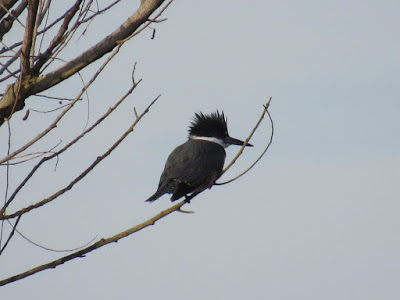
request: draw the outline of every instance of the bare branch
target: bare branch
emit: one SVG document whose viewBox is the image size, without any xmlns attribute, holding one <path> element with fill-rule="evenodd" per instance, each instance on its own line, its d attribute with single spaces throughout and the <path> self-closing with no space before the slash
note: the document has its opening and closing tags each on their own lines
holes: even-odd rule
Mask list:
<svg viewBox="0 0 400 300">
<path fill-rule="evenodd" d="M 19 0 L 1 0 L 0 2 L 0 6 L 4 9 L 2 10 L 0 10 L 0 19 L 3 18 L 16 3 Z"/>
<path fill-rule="evenodd" d="M 14 158 L 15 160 L 19 160 L 16 162 L 9 162 L 2 165 L 15 165 L 19 164 L 32 160 L 50 153 L 54 153 L 54 149 L 61 144 L 62 141 L 59 141 L 57 144 L 50 149 L 45 151 L 41 151 L 32 153 L 28 153 Z"/>
<path fill-rule="evenodd" d="M 85 23 L 92 20 L 94 18 L 98 15 L 102 14 L 113 7 L 114 6 L 120 2 L 121 2 L 121 0 L 117 0 L 115 1 L 104 8 L 97 11 L 95 13 L 88 17 L 83 19 L 79 22 L 80 24 Z"/>
<path fill-rule="evenodd" d="M 22 279 L 47 269 L 55 268 L 60 265 L 71 260 L 82 257 L 85 257 L 86 254 L 94 250 L 102 247 L 111 243 L 116 242 L 128 236 L 145 228 L 155 224 L 159 220 L 176 211 L 179 211 L 181 207 L 187 203 L 185 200 L 184 200 L 161 212 L 155 216 L 142 223 L 122 232 L 108 238 L 103 238 L 91 245 L 81 250 L 48 263 L 37 267 L 17 275 L 8 278 L 0 281 L 0 287 L 5 285 Z"/>
<path fill-rule="evenodd" d="M 9 116 L 13 106 L 15 106 L 15 110 L 19 110 L 23 108 L 25 99 L 29 96 L 48 89 L 53 86 L 75 74 L 83 68 L 102 57 L 120 44 L 120 41 L 131 35 L 136 30 L 149 19 L 150 16 L 165 0 L 147 0 L 141 2 L 140 6 L 135 13 L 131 16 L 116 30 L 94 46 L 75 58 L 71 60 L 61 67 L 43 76 L 28 78 L 23 81 L 19 93 L 16 93 L 17 85 L 16 83 L 9 85 L 0 102 L 0 125 L 4 122 L 4 118 Z"/>
<path fill-rule="evenodd" d="M 19 229 L 15 229 L 15 233 L 16 232 L 25 240 L 29 243 L 37 247 L 47 251 L 54 252 L 71 252 L 76 251 L 88 246 L 90 244 L 98 237 L 96 236 L 89 241 L 84 244 L 84 245 L 70 249 L 55 249 L 48 247 L 42 245 L 36 242 L 29 238 L 18 230 Z M 8 219 L 7 221 L 10 223 L 10 222 Z"/>
<path fill-rule="evenodd" d="M 1 255 L 7 246 L 14 234 L 16 230 L 18 224 L 20 220 L 21 216 L 19 216 L 16 221 L 14 225 L 12 226 L 12 230 L 7 240 L 3 246 L 0 250 L 0 257 Z"/>
<path fill-rule="evenodd" d="M 18 6 L 16 9 L 9 12 L 5 5 L 1 5 L 3 9 L 9 13 L 9 16 L 2 20 L 0 24 L 0 40 L 2 40 L 4 35 L 11 29 L 14 21 L 15 20 L 20 23 L 20 24 L 23 28 L 24 26 L 18 19 L 19 15 L 24 11 L 28 4 L 28 0 L 23 0 Z"/>
<path fill-rule="evenodd" d="M 168 7 L 173 1 L 174 0 L 170 0 L 160 11 L 153 19 L 149 19 L 147 23 L 139 29 L 128 36 L 124 39 L 117 42 L 120 44 L 124 43 L 140 33 L 152 23 L 156 21 Z M 161 22 L 166 20 L 167 19 L 163 19 Z"/>
<path fill-rule="evenodd" d="M 46 51 L 40 55 L 34 67 L 34 71 L 39 74 L 40 69 L 47 60 L 48 60 L 56 46 L 57 46 L 61 43 L 64 38 L 64 33 L 68 30 L 68 26 L 72 19 L 78 11 L 83 0 L 77 0 L 73 6 L 68 10 L 66 16 L 65 14 L 64 20 L 57 34 L 53 39 Z"/>
<path fill-rule="evenodd" d="M 28 0 L 28 14 L 26 23 L 24 39 L 23 41 L 21 55 L 21 80 L 23 80 L 25 76 L 31 73 L 30 58 L 33 36 L 35 25 L 38 7 L 39 1 L 37 0 Z"/>
<path fill-rule="evenodd" d="M 1 215 L 5 208 L 10 202 L 10 199 L 5 205 L 0 212 L 0 220 L 14 218 L 20 215 L 22 215 L 34 209 L 42 206 L 52 201 L 69 190 L 77 183 L 83 178 L 91 171 L 105 158 L 110 155 L 113 150 L 131 133 L 136 125 L 148 112 L 151 106 L 158 100 L 161 95 L 160 95 L 154 99 L 142 113 L 139 117 L 137 117 L 133 123 L 117 141 L 104 153 L 96 158 L 96 160 L 86 169 L 78 176 L 72 181 L 64 188 L 55 193 L 49 197 L 42 200 L 34 204 L 24 208 L 14 213 L 6 215 Z"/>
<path fill-rule="evenodd" d="M 270 102 L 272 99 L 272 97 L 270 97 L 266 105 L 262 106 L 264 107 L 264 109 L 260 117 L 260 118 L 255 126 L 245 141 L 243 145 L 239 150 L 235 157 L 232 160 L 224 169 L 221 175 L 222 176 L 236 161 L 242 153 L 247 144 L 250 140 L 251 138 L 254 134 L 264 117 L 267 110 Z"/>
<path fill-rule="evenodd" d="M 50 126 L 37 136 L 33 139 L 20 148 L 14 151 L 14 152 L 0 160 L 0 164 L 4 163 L 4 162 L 9 160 L 13 157 L 25 150 L 42 138 L 53 129 L 56 128 L 57 124 L 64 116 L 74 105 L 78 100 L 80 100 L 83 94 L 87 89 L 95 80 L 98 76 L 104 69 L 111 60 L 118 52 L 119 48 L 117 48 L 103 64 L 97 71 L 88 83 L 83 87 L 81 91 L 69 105 L 53 122 Z"/>
<path fill-rule="evenodd" d="M 50 156 L 42 158 L 42 160 L 37 164 L 20 184 L 8 200 L 0 211 L 0 216 L 4 213 L 9 204 L 13 201 L 17 194 L 43 163 L 54 158 L 59 156 L 73 145 L 88 133 L 98 126 L 101 122 L 109 116 L 133 91 L 141 81 L 141 79 L 138 81 L 133 83 L 132 87 L 128 91 L 113 107 L 109 108 L 107 112 L 101 117 L 90 127 L 83 132 L 73 140 L 61 149 Z M 116 54 L 118 49 L 116 49 L 114 53 Z M 135 65 L 136 67 L 136 62 Z"/>
<path fill-rule="evenodd" d="M 263 119 L 266 113 L 268 114 L 271 125 L 271 131 L 270 140 L 264 150 L 254 162 L 244 171 L 230 180 L 220 183 L 215 183 L 215 185 L 223 185 L 232 182 L 245 174 L 255 166 L 261 159 L 267 151 L 272 143 L 273 139 L 274 131 L 274 127 L 272 118 L 268 110 L 272 97 L 270 97 L 268 101 L 264 106 L 264 109 L 257 123 L 253 129 L 253 130 L 249 136 L 246 140 L 246 144 L 250 139 L 250 138 L 258 127 L 261 122 Z M 231 166 L 229 165 L 228 165 L 224 172 Z"/>
<path fill-rule="evenodd" d="M 0 74 L 7 70 L 11 75 L 11 76 L 7 76 L 0 79 L 0 83 L 1 82 L 5 80 L 6 80 L 12 76 L 14 76 L 17 78 L 19 78 L 18 77 L 14 75 L 20 72 L 20 69 L 19 69 L 16 71 L 12 72 L 8 70 L 8 68 L 11 64 L 17 60 L 21 53 L 21 50 L 18 51 L 18 52 L 14 54 L 14 56 L 9 59 L 5 64 L 2 64 L 2 68 L 0 70 Z"/>
</svg>

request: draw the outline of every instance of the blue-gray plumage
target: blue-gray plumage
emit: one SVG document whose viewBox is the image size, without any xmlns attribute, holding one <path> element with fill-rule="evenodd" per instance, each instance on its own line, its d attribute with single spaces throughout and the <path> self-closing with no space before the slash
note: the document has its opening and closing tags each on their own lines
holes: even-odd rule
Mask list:
<svg viewBox="0 0 400 300">
<path fill-rule="evenodd" d="M 171 202 L 189 194 L 197 193 L 212 186 L 222 173 L 226 155 L 224 148 L 232 144 L 239 145 L 244 145 L 242 141 L 229 137 L 226 121 L 223 113 L 216 112 L 209 115 L 205 115 L 201 113 L 196 113 L 189 130 L 189 140 L 176 148 L 169 156 L 162 173 L 156 193 L 145 201 L 152 202 L 167 193 L 172 194 Z M 245 146 L 252 146 L 250 143 Z"/>
</svg>

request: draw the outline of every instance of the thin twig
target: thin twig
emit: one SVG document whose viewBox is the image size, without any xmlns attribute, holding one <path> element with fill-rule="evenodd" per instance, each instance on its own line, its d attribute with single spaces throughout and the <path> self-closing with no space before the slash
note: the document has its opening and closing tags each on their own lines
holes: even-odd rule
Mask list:
<svg viewBox="0 0 400 300">
<path fill-rule="evenodd" d="M 5 204 L 0 210 L 0 218 L 4 214 L 7 207 L 13 200 L 17 194 L 42 164 L 46 161 L 56 157 L 66 150 L 75 143 L 92 130 L 99 124 L 110 114 L 126 99 L 129 94 L 131 94 L 136 87 L 141 81 L 141 79 L 136 83 L 134 83 L 127 93 L 111 108 L 90 127 L 63 148 L 52 155 L 48 157 L 44 157 L 31 171 L 26 177 L 20 184 Z M 97 76 L 103 67 L 103 70 L 105 66 L 118 52 L 120 47 L 117 47 L 114 51 L 99 70 L 96 72 Z M 73 100 L 73 103 L 81 99 L 83 92 L 81 91 L 79 95 Z M 7 157 L 11 156 L 8 152 Z M 13 155 L 20 153 L 21 151 Z"/>
<path fill-rule="evenodd" d="M 219 183 L 215 183 L 215 185 L 223 185 L 232 182 L 245 174 L 253 168 L 261 159 L 267 151 L 272 143 L 273 139 L 274 131 L 274 127 L 272 118 L 268 110 L 272 97 L 270 97 L 269 100 L 265 106 L 264 104 L 264 110 L 255 128 L 257 128 L 259 124 L 260 124 L 264 117 L 265 113 L 269 116 L 269 118 L 271 125 L 271 131 L 270 140 L 264 150 L 254 162 L 244 171 L 238 175 L 231 179 L 224 182 Z"/>
<path fill-rule="evenodd" d="M 57 107 L 53 109 L 45 110 L 47 111 L 38 110 L 31 108 L 29 109 L 32 111 L 37 113 L 41 113 L 44 114 L 54 112 L 62 109 L 69 106 L 71 104 L 64 104 L 64 105 Z M 12 158 L 15 159 L 16 159 L 16 157 Z"/>
<path fill-rule="evenodd" d="M 7 165 L 6 170 L 6 181 L 5 185 L 6 185 L 5 189 L 4 202 L 4 206 L 6 205 L 7 201 L 9 186 L 9 165 Z M 8 133 L 7 153 L 8 156 L 11 150 L 11 126 L 9 121 L 7 121 Z M 2 243 L 3 238 L 4 226 L 4 219 L 1 223 L 0 234 L 0 248 Z"/>
<path fill-rule="evenodd" d="M 1 255 L 7 246 L 14 234 L 16 230 L 18 224 L 21 218 L 21 216 L 19 216 L 16 221 L 14 225 L 12 225 L 12 230 L 7 240 L 4 245 L 0 250 L 0 257 Z"/>
<path fill-rule="evenodd" d="M 8 14 L 10 16 L 18 22 L 23 28 L 25 27 L 23 23 L 16 17 L 14 16 L 13 12 L 8 9 L 7 8 L 7 7 L 2 4 L 4 3 L 0 3 L 1 8 L 3 8 Z"/>
<path fill-rule="evenodd" d="M 14 213 L 6 215 L 2 214 L 5 209 L 4 209 L 10 202 L 11 197 L 6 204 L 0 212 L 0 219 L 10 219 L 26 213 L 32 210 L 42 206 L 52 201 L 69 190 L 77 183 L 82 179 L 91 171 L 105 158 L 110 155 L 113 150 L 131 133 L 138 122 L 142 119 L 145 114 L 147 114 L 151 106 L 158 100 L 161 94 L 154 99 L 142 113 L 139 117 L 137 117 L 133 123 L 117 141 L 104 153 L 96 158 L 96 160 L 87 168 L 73 180 L 65 187 L 61 189 L 49 197 L 42 200 L 36 203 L 26 207 Z"/>
<path fill-rule="evenodd" d="M 29 243 L 37 247 L 47 251 L 60 253 L 63 252 L 71 252 L 79 250 L 87 246 L 93 242 L 97 237 L 98 236 L 96 236 L 89 241 L 84 244 L 84 245 L 70 249 L 55 249 L 44 246 L 36 242 L 29 238 L 25 235 L 20 232 L 19 230 L 15 229 L 15 233 L 16 232 L 24 239 Z M 7 220 L 10 224 L 11 226 L 11 222 L 8 220 Z"/>
<path fill-rule="evenodd" d="M 35 97 L 42 97 L 44 98 L 57 100 L 64 101 L 73 101 L 74 99 L 62 97 L 50 96 L 45 95 L 41 94 L 36 94 Z M 79 100 L 83 100 L 81 99 L 83 98 L 79 99 Z"/>
<path fill-rule="evenodd" d="M 0 73 L 1 75 L 4 71 L 8 71 L 9 73 L 10 74 L 0 79 L 0 82 L 6 80 L 11 77 L 17 77 L 15 76 L 13 76 L 21 70 L 19 69 L 15 71 L 8 70 L 8 67 L 14 63 L 20 56 L 21 52 L 21 49 L 19 49 L 8 61 L 3 64 L 2 63 L 2 68 L 0 69 Z"/>
<path fill-rule="evenodd" d="M 16 196 L 19 191 L 23 188 L 29 179 L 30 179 L 43 163 L 56 157 L 58 158 L 60 154 L 61 154 L 68 149 L 77 142 L 88 133 L 98 126 L 101 122 L 105 120 L 112 112 L 116 110 L 119 106 L 133 91 L 142 80 L 140 79 L 132 85 L 132 86 L 125 94 L 114 106 L 108 109 L 106 113 L 102 116 L 90 127 L 84 131 L 78 136 L 65 146 L 61 149 L 52 155 L 47 157 L 42 158 L 42 159 L 31 171 L 20 184 L 13 193 L 0 211 L 0 219 L 2 218 L 2 214 L 4 214 L 5 210 L 13 200 Z"/>
<path fill-rule="evenodd" d="M 37 11 L 39 2 L 38 0 L 34 0 L 32 1 L 28 1 L 28 12 L 25 30 L 24 38 L 22 46 L 21 59 L 21 81 L 27 75 L 31 72 L 30 59 L 31 50 L 33 42 L 35 24 L 37 15 Z"/>
<path fill-rule="evenodd" d="M 231 167 L 236 161 L 242 153 L 247 144 L 250 140 L 251 138 L 254 134 L 264 117 L 267 110 L 270 102 L 272 99 L 272 97 L 270 97 L 267 103 L 264 107 L 264 109 L 257 123 L 245 141 L 242 147 L 241 147 L 236 155 L 231 161 L 224 169 L 221 175 L 222 176 L 227 170 L 231 168 Z"/>
<path fill-rule="evenodd" d="M 42 67 L 45 62 L 49 59 L 53 52 L 55 48 L 59 46 L 64 40 L 65 42 L 65 34 L 72 19 L 80 8 L 81 2 L 84 0 L 77 0 L 74 4 L 67 12 L 60 27 L 58 32 L 55 36 L 46 50 L 46 51 L 41 54 L 35 64 L 34 69 L 38 74 L 40 69 Z"/>
<path fill-rule="evenodd" d="M 13 159 L 20 159 L 18 162 L 8 163 L 0 165 L 0 166 L 9 165 L 15 165 L 23 163 L 37 158 L 50 153 L 54 154 L 56 152 L 52 151 L 62 143 L 61 139 L 57 144 L 48 150 L 44 151 L 40 151 L 31 153 L 24 154 L 24 155 L 17 156 Z"/>
<path fill-rule="evenodd" d="M 159 220 L 176 211 L 179 211 L 181 207 L 187 203 L 186 200 L 180 202 L 165 210 L 160 212 L 160 213 L 144 222 L 115 235 L 108 238 L 103 238 L 91 245 L 81 250 L 60 258 L 51 262 L 34 268 L 25 272 L 19 274 L 0 281 L 0 287 L 5 285 L 22 279 L 44 270 L 54 268 L 76 258 L 83 257 L 88 253 L 94 250 L 124 238 L 147 227 L 154 225 Z"/>
<path fill-rule="evenodd" d="M 84 87 L 77 96 L 64 111 L 60 113 L 50 126 L 30 141 L 20 148 L 14 151 L 14 152 L 0 160 L 0 164 L 5 162 L 9 160 L 15 156 L 28 148 L 42 138 L 48 133 L 55 128 L 56 128 L 57 124 L 64 116 L 75 104 L 79 100 L 80 100 L 82 96 L 85 91 L 95 80 L 104 69 L 111 60 L 119 51 L 119 46 L 113 52 L 96 72 L 88 83 Z"/>
<path fill-rule="evenodd" d="M 150 25 L 151 23 L 155 23 L 160 22 L 167 20 L 168 19 L 164 19 L 157 21 L 157 20 L 168 7 L 174 0 L 170 0 L 160 11 L 153 19 L 148 19 L 148 22 L 146 23 L 140 28 L 127 37 L 122 40 L 118 41 L 119 44 L 123 44 L 124 43 L 132 38 L 137 35 Z"/>
</svg>

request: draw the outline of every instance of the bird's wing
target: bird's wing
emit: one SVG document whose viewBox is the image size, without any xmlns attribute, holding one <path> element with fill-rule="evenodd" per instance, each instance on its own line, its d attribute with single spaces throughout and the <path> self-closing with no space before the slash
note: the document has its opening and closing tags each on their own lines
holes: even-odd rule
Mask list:
<svg viewBox="0 0 400 300">
<path fill-rule="evenodd" d="M 214 144 L 210 144 L 210 142 L 188 140 L 187 142 L 177 147 L 170 155 L 167 161 L 160 180 L 160 185 L 163 181 L 166 185 L 171 180 L 177 180 L 191 186 L 197 187 L 203 184 L 209 179 L 211 175 L 215 177 L 219 177 L 223 167 L 225 159 L 225 150 L 220 145 Z"/>
</svg>

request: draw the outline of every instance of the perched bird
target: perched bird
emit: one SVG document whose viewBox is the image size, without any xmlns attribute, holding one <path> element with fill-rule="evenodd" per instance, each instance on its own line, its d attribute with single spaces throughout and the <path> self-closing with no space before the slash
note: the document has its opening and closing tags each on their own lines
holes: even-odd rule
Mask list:
<svg viewBox="0 0 400 300">
<path fill-rule="evenodd" d="M 221 114 L 218 110 L 208 115 L 201 113 L 196 113 L 194 118 L 189 128 L 189 136 L 188 141 L 174 149 L 168 158 L 163 171 L 161 175 L 157 191 L 149 198 L 145 201 L 153 202 L 166 193 L 172 194 L 171 201 L 175 201 L 184 196 L 200 192 L 207 188 L 211 188 L 222 172 L 225 160 L 226 154 L 224 149 L 230 145 L 244 145 L 243 141 L 230 137 L 227 128 L 227 122 L 223 112 Z M 250 143 L 245 146 L 252 146 Z"/>
</svg>

